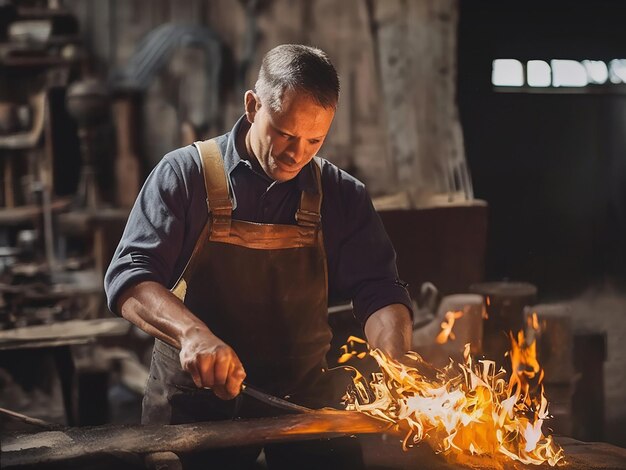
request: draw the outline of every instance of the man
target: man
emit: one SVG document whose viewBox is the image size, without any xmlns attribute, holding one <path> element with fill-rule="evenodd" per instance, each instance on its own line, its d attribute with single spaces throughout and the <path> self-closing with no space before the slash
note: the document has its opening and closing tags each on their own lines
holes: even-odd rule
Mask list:
<svg viewBox="0 0 626 470">
<path fill-rule="evenodd" d="M 237 398 L 243 382 L 308 406 L 332 405 L 325 357 L 332 336 L 326 319 L 329 299 L 352 299 L 356 318 L 361 321 L 369 344 L 397 358 L 409 349 L 411 333 L 410 300 L 404 284 L 398 280 L 394 252 L 362 183 L 316 155 L 329 131 L 337 105 L 340 84 L 335 69 L 323 51 L 302 45 L 282 45 L 271 50 L 264 58 L 255 88 L 244 95 L 245 114 L 235 125 L 232 131 L 215 139 L 173 151 L 164 157 L 148 178 L 134 206 L 121 241 L 106 276 L 105 285 L 110 308 L 156 338 L 150 377 L 144 398 L 143 423 L 174 423 L 268 415 L 268 411 Z M 332 440 L 319 443 L 266 447 L 266 458 L 270 466 L 289 468 L 296 462 L 316 466 L 328 464 L 358 466 L 358 458 L 347 456 Z M 223 462 L 215 468 L 252 462 L 260 450 L 255 448 L 211 454 L 212 462 Z"/>
</svg>

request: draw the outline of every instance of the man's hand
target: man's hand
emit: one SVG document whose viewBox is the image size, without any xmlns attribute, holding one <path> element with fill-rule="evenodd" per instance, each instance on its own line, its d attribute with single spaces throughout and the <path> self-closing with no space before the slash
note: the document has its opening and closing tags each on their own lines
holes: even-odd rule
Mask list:
<svg viewBox="0 0 626 470">
<path fill-rule="evenodd" d="M 196 386 L 200 388 L 211 388 L 216 396 L 224 400 L 232 399 L 240 393 L 242 383 L 246 375 L 245 371 L 237 355 L 233 349 L 213 334 L 208 329 L 194 328 L 192 332 L 184 336 L 181 341 L 180 359 L 183 370 L 189 372 L 193 379 Z"/>
</svg>

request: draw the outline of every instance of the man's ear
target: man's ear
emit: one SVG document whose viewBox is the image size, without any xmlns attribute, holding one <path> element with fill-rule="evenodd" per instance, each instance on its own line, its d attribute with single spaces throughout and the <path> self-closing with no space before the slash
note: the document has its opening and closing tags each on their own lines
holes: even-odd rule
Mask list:
<svg viewBox="0 0 626 470">
<path fill-rule="evenodd" d="M 245 92 L 244 99 L 244 104 L 246 117 L 249 122 L 253 123 L 257 112 L 261 105 L 260 101 L 258 97 L 254 91 L 249 90 Z"/>
</svg>

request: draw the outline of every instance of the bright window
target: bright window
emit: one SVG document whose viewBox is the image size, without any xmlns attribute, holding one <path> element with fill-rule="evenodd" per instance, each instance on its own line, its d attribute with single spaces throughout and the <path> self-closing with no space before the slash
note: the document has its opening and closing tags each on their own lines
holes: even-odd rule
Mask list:
<svg viewBox="0 0 626 470">
<path fill-rule="evenodd" d="M 524 86 L 524 77 L 523 66 L 520 61 L 513 59 L 498 59 L 493 61 L 492 79 L 492 83 L 497 86 Z"/>
<path fill-rule="evenodd" d="M 587 74 L 587 78 L 589 83 L 598 84 L 602 84 L 606 83 L 609 77 L 609 71 L 607 65 L 602 61 L 583 60 L 581 64 L 585 67 Z"/>
<path fill-rule="evenodd" d="M 530 60 L 525 63 L 518 60 L 510 59 L 495 59 L 492 64 L 492 83 L 496 88 L 503 87 L 503 91 L 514 91 L 518 88 L 531 92 L 535 88 L 542 88 L 546 90 L 536 90 L 549 93 L 551 89 L 559 88 L 561 92 L 578 92 L 570 89 L 588 88 L 602 86 L 601 90 L 606 91 L 614 85 L 621 85 L 626 84 L 626 59 L 615 59 L 608 62 L 593 60 L 582 60 L 554 59 L 549 61 L 539 60 Z M 619 92 L 624 92 L 625 87 L 621 87 Z"/>
<path fill-rule="evenodd" d="M 527 62 L 527 82 L 530 87 L 550 87 L 552 78 L 550 65 L 547 62 L 539 60 L 532 60 Z"/>
<path fill-rule="evenodd" d="M 584 66 L 580 62 L 572 60 L 552 60 L 550 65 L 551 67 L 553 76 L 552 85 L 556 87 L 560 87 L 564 86 L 569 87 L 583 87 L 588 85 L 587 74 Z"/>
<path fill-rule="evenodd" d="M 618 60 L 620 59 L 615 59 L 610 62 L 609 67 L 609 71 L 610 81 L 613 83 L 626 83 L 626 60 L 624 59 Z"/>
</svg>

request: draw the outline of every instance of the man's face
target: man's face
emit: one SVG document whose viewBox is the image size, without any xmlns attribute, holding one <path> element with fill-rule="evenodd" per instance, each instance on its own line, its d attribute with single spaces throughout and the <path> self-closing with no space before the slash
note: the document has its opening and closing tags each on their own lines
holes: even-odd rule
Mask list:
<svg viewBox="0 0 626 470">
<path fill-rule="evenodd" d="M 335 112 L 332 108 L 324 108 L 308 95 L 294 91 L 286 91 L 283 96 L 281 111 L 277 112 L 261 102 L 258 96 L 253 91 L 248 91 L 245 96 L 246 116 L 251 125 L 249 132 L 247 146 L 256 158 L 267 175 L 275 181 L 287 181 L 297 176 L 301 169 L 311 161 L 323 143 L 331 125 Z"/>
</svg>

